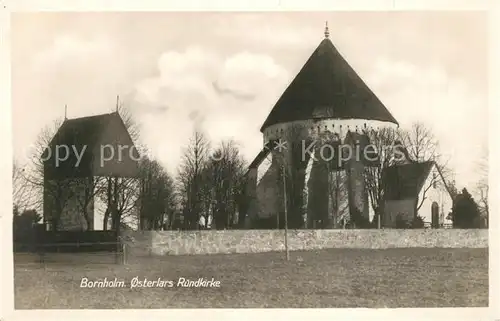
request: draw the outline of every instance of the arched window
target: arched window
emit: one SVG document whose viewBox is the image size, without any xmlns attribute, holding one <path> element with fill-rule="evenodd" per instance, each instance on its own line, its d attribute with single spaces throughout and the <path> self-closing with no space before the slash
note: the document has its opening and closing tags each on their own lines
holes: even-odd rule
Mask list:
<svg viewBox="0 0 500 321">
<path fill-rule="evenodd" d="M 434 201 L 431 206 L 431 222 L 432 228 L 438 228 L 440 224 L 439 223 L 439 205 L 438 203 Z"/>
</svg>

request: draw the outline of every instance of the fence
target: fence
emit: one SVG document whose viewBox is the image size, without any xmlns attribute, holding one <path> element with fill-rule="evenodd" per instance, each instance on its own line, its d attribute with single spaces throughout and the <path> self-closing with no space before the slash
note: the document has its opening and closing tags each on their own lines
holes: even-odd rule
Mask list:
<svg viewBox="0 0 500 321">
<path fill-rule="evenodd" d="M 441 224 L 440 228 L 449 229 L 453 228 L 453 224 L 451 223 L 444 223 L 442 224 Z M 432 223 L 430 222 L 424 222 L 424 228 L 432 228 Z"/>
<path fill-rule="evenodd" d="M 84 242 L 70 243 L 47 243 L 39 245 L 37 253 L 39 263 L 43 264 L 48 263 L 73 263 L 78 264 L 101 263 L 106 264 L 110 263 L 106 258 L 112 258 L 114 263 L 119 264 L 125 263 L 126 247 L 125 243 L 124 243 L 119 240 L 114 242 L 96 242 L 88 243 Z M 110 256 L 110 252 L 115 255 Z M 78 253 L 81 255 L 72 255 Z"/>
<path fill-rule="evenodd" d="M 97 263 L 94 261 L 110 257 L 109 253 L 114 253 L 114 263 L 123 263 L 125 256 L 125 244 L 122 240 L 117 231 L 47 231 L 44 225 L 38 224 L 33 227 L 32 236 L 24 239 L 24 243 L 14 242 L 14 252 L 18 253 L 22 252 L 35 254 L 39 263 L 56 262 L 63 262 L 68 263 L 68 261 L 83 261 L 83 263 Z M 68 254 L 85 253 L 88 255 L 73 256 Z"/>
</svg>

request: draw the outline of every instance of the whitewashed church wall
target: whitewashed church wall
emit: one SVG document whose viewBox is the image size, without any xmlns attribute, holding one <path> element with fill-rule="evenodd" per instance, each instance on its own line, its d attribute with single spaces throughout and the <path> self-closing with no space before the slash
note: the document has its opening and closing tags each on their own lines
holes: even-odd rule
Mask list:
<svg viewBox="0 0 500 321">
<path fill-rule="evenodd" d="M 370 222 L 372 221 L 375 215 L 375 213 L 373 209 L 373 203 L 369 195 L 368 197 L 368 211 Z M 383 223 L 381 222 L 380 222 L 381 224 Z"/>
<path fill-rule="evenodd" d="M 279 210 L 277 203 L 277 199 L 279 198 L 280 192 L 278 184 L 279 176 L 279 168 L 275 161 L 267 170 L 260 180 L 257 186 L 257 207 L 258 213 L 257 213 L 260 218 L 268 218 L 277 214 Z"/>
<path fill-rule="evenodd" d="M 269 169 L 272 163 L 272 154 L 270 153 L 262 162 L 257 168 L 257 183 L 259 183 Z"/>
<path fill-rule="evenodd" d="M 452 207 L 452 200 L 443 183 L 442 179 L 434 165 L 429 175 L 427 178 L 419 195 L 419 206 L 421 200 L 424 199 L 422 205 L 418 211 L 418 215 L 423 218 L 425 222 L 432 222 L 432 203 L 436 201 L 439 207 L 440 224 L 451 224 L 452 221 L 446 219 Z M 424 192 L 428 186 L 431 186 L 425 193 Z M 435 187 L 432 186 L 434 181 L 436 182 Z"/>
<path fill-rule="evenodd" d="M 305 120 L 281 123 L 270 126 L 264 130 L 264 143 L 273 139 L 284 139 L 285 135 L 285 132 L 292 128 L 303 128 L 303 137 L 315 137 L 327 130 L 333 133 L 337 133 L 342 140 L 349 130 L 355 132 L 356 130 L 361 131 L 364 129 L 372 129 L 376 130 L 381 128 L 396 127 L 398 126 L 394 123 L 381 121 L 358 119 L 322 119 L 320 120 Z"/>
</svg>

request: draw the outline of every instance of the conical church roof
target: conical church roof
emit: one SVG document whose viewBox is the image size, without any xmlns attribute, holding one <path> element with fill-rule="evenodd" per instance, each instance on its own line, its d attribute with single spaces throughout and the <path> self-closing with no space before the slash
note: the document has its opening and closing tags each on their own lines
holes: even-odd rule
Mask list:
<svg viewBox="0 0 500 321">
<path fill-rule="evenodd" d="M 269 126 L 279 123 L 301 120 L 329 118 L 346 119 L 365 119 L 391 122 L 397 124 L 396 120 L 382 103 L 356 73 L 338 51 L 328 37 L 328 29 L 325 30 L 325 37 L 287 88 L 277 102 L 261 128 L 261 132 Z"/>
</svg>

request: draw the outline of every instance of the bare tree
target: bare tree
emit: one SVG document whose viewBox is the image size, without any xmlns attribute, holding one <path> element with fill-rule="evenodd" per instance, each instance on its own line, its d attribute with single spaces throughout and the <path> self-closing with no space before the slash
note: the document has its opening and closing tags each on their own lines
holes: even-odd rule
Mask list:
<svg viewBox="0 0 500 321">
<path fill-rule="evenodd" d="M 19 184 L 24 186 L 24 189 L 28 187 L 34 191 L 30 196 L 33 198 L 29 201 L 31 206 L 41 212 L 43 208 L 44 178 L 44 159 L 42 156 L 49 145 L 53 137 L 62 123 L 62 120 L 57 120 L 42 128 L 36 138 L 29 155 L 26 155 L 28 163 L 22 170 L 16 163 L 17 170 L 16 168 L 18 178 L 16 180 Z"/>
<path fill-rule="evenodd" d="M 489 220 L 489 204 L 488 200 L 489 186 L 489 181 L 488 177 L 489 173 L 489 155 L 487 148 L 483 147 L 482 154 L 478 162 L 478 167 L 479 179 L 476 188 L 478 196 L 478 201 L 480 209 L 486 216 Z"/>
<path fill-rule="evenodd" d="M 103 228 L 107 230 L 111 218 L 111 225 L 112 229 L 118 230 L 124 218 L 133 214 L 133 210 L 136 209 L 136 203 L 139 196 L 139 183 L 137 178 L 131 177 L 106 177 L 103 182 L 104 186 L 100 188 L 98 195 L 106 204 L 103 220 Z M 118 96 L 116 109 L 121 118 L 134 145 L 137 149 L 141 150 L 140 139 L 140 127 L 133 116 L 130 106 L 120 101 Z"/>
<path fill-rule="evenodd" d="M 453 173 L 448 166 L 448 161 L 439 151 L 439 143 L 431 129 L 427 127 L 422 122 L 415 122 L 409 130 L 404 130 L 399 132 L 399 136 L 412 162 L 433 162 L 437 168 L 439 174 L 432 177 L 428 184 L 422 187 L 422 198 L 417 197 L 416 208 L 416 212 L 418 212 L 426 199 L 427 192 L 434 187 L 450 193 L 448 186 L 449 182 L 453 180 Z"/>
<path fill-rule="evenodd" d="M 209 142 L 201 131 L 196 130 L 190 140 L 189 144 L 185 150 L 181 162 L 178 175 L 178 179 L 179 191 L 182 198 L 183 211 L 184 215 L 184 227 L 188 229 L 195 229 L 199 228 L 199 224 L 202 207 L 202 194 L 203 173 L 207 165 L 210 148 Z"/>
<path fill-rule="evenodd" d="M 396 163 L 395 153 L 393 147 L 398 135 L 397 130 L 390 128 L 382 128 L 377 130 L 369 130 L 365 132 L 368 136 L 370 143 L 370 145 L 376 153 L 376 161 L 371 162 L 370 166 L 365 167 L 365 184 L 374 214 L 374 220 L 382 222 L 383 208 L 383 203 L 385 190 L 383 176 L 387 168 L 388 168 Z M 370 158 L 375 157 L 371 153 Z"/>
<path fill-rule="evenodd" d="M 117 177 L 104 177 L 104 186 L 101 190 L 100 196 L 102 200 L 106 202 L 107 206 L 104 214 L 103 225 L 104 230 L 108 230 L 110 224 L 112 230 L 119 230 L 125 218 L 132 217 L 136 208 L 137 199 L 139 196 L 139 184 L 137 179 Z"/>
<path fill-rule="evenodd" d="M 234 217 L 238 210 L 238 201 L 243 183 L 243 179 L 245 163 L 241 155 L 235 142 L 231 140 L 221 142 L 220 146 L 213 152 L 208 167 L 210 172 L 209 179 L 209 185 L 212 192 L 208 194 L 213 197 L 211 204 L 212 206 L 213 223 L 217 229 L 221 229 L 230 228 L 234 221 Z"/>
<path fill-rule="evenodd" d="M 220 142 L 219 147 L 212 151 L 207 148 L 207 154 L 212 156 L 202 163 L 200 174 L 198 176 L 197 184 L 198 194 L 197 201 L 199 205 L 199 216 L 203 217 L 204 224 L 204 228 L 208 228 L 210 223 L 212 228 L 223 229 L 232 227 L 241 197 L 243 184 L 244 166 L 244 162 L 234 141 L 229 140 Z M 195 153 L 192 153 L 192 159 L 196 158 Z"/>
<path fill-rule="evenodd" d="M 324 219 L 323 228 L 337 228 L 341 227 L 342 222 L 346 222 L 346 220 L 350 220 L 349 209 L 349 185 L 347 173 L 347 168 L 341 162 L 340 156 L 342 152 L 341 144 L 341 140 L 339 135 L 326 130 L 320 134 L 320 143 L 331 147 L 329 148 L 318 153 L 320 157 L 319 162 L 323 162 L 326 173 L 328 188 L 328 217 Z"/>
<path fill-rule="evenodd" d="M 19 166 L 15 159 L 13 161 L 12 175 L 13 193 L 13 203 L 19 207 L 19 204 L 24 193 L 25 186 L 22 181 L 23 179 L 23 172 L 22 174 L 23 169 L 19 167 Z"/>
<path fill-rule="evenodd" d="M 416 122 L 411 125 L 410 129 L 399 131 L 399 138 L 406 149 L 412 161 L 417 162 L 423 162 L 431 160 L 434 160 L 439 157 L 438 149 L 439 145 L 437 140 L 431 130 L 421 122 Z"/>
<path fill-rule="evenodd" d="M 12 179 L 13 193 L 13 203 L 15 207 L 17 207 L 20 212 L 24 212 L 26 210 L 30 208 L 35 208 L 37 204 L 37 198 L 41 197 L 37 194 L 38 190 L 31 184 L 26 180 L 26 169 L 22 166 L 19 163 L 15 158 L 13 161 Z"/>
<path fill-rule="evenodd" d="M 130 106 L 123 102 L 119 102 L 118 105 L 117 111 L 121 118 L 133 142 L 136 146 L 140 146 L 141 144 L 140 126 L 135 117 Z"/>
<path fill-rule="evenodd" d="M 78 197 L 75 198 L 78 204 L 79 209 L 86 223 L 86 229 L 93 229 L 93 217 L 90 216 L 90 210 L 94 211 L 94 201 L 96 196 L 100 194 L 103 190 L 105 186 L 104 184 L 106 181 L 104 177 L 94 177 L 90 176 L 81 179 L 81 181 L 79 185 L 83 187 L 83 193 L 79 193 Z M 91 206 L 92 204 L 92 208 L 88 208 Z"/>
<path fill-rule="evenodd" d="M 22 181 L 29 191 L 29 206 L 39 211 L 43 211 L 44 221 L 50 223 L 53 230 L 57 230 L 64 210 L 74 196 L 74 188 L 77 180 L 70 178 L 57 178 L 49 179 L 45 177 L 45 160 L 51 156 L 52 151 L 48 150 L 51 141 L 62 123 L 62 120 L 57 120 L 42 129 L 34 142 L 32 153 L 29 155 L 28 164 L 22 172 Z"/>
<path fill-rule="evenodd" d="M 263 178 L 272 165 L 272 157 L 270 154 L 271 150 L 267 147 L 271 144 L 268 142 L 246 168 L 239 184 L 236 189 L 236 194 L 238 213 L 238 219 L 237 226 L 241 228 L 247 227 L 256 228 L 261 227 L 262 220 L 257 216 L 253 215 L 259 209 L 259 200 L 257 194 L 257 188 Z M 272 228 L 272 218 L 267 220 L 267 228 Z"/>
<path fill-rule="evenodd" d="M 346 176 L 346 171 L 338 169 L 333 171 L 329 173 L 329 190 L 330 208 L 332 209 L 333 213 L 331 225 L 333 228 L 337 228 L 341 227 L 341 222 L 348 218 L 349 209 L 348 198 L 348 186 Z"/>
<path fill-rule="evenodd" d="M 140 229 L 157 230 L 168 226 L 172 224 L 175 205 L 173 180 L 157 161 L 145 158 L 141 163 L 141 172 L 139 184 L 139 197 L 137 201 L 139 207 L 140 225 Z"/>
</svg>

